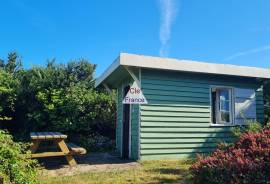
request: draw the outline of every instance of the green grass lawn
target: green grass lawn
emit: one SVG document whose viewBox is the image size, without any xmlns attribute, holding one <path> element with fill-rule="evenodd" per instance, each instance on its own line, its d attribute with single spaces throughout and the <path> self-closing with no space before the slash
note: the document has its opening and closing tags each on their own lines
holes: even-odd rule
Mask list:
<svg viewBox="0 0 270 184">
<path fill-rule="evenodd" d="M 172 161 L 147 161 L 141 162 L 141 166 L 136 168 L 132 168 L 128 170 L 121 171 L 103 172 L 90 172 L 72 176 L 55 177 L 51 177 L 41 176 L 41 184 L 81 184 L 104 183 L 122 184 L 127 183 L 175 183 L 186 184 L 191 183 L 191 176 L 188 170 L 190 165 L 189 163 L 183 161 L 176 160 Z"/>
</svg>

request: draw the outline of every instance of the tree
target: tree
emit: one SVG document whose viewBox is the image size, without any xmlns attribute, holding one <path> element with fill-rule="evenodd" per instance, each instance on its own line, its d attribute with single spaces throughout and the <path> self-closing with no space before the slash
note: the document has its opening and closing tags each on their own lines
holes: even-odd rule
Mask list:
<svg viewBox="0 0 270 184">
<path fill-rule="evenodd" d="M 60 64 L 56 64 L 54 60 L 48 61 L 47 67 L 35 67 L 21 73 L 20 76 L 21 86 L 19 92 L 17 108 L 20 109 L 19 114 L 15 116 L 20 118 L 16 121 L 25 123 L 15 126 L 20 128 L 25 132 L 24 135 L 27 135 L 31 131 L 59 131 L 67 134 L 75 140 L 81 141 L 82 139 L 78 137 L 86 137 L 90 135 L 114 138 L 115 106 L 114 96 L 102 91 L 97 91 L 94 87 L 94 79 L 93 75 L 95 70 L 95 65 L 92 64 L 85 60 L 82 59 L 77 61 L 71 61 L 66 65 Z M 85 144 L 80 142 L 79 144 Z"/>
<path fill-rule="evenodd" d="M 16 79 L 9 73 L 8 73 L 2 69 L 0 69 L 0 121 L 2 125 L 4 122 L 12 119 L 14 114 L 15 108 L 15 104 L 17 96 L 16 91 L 17 93 L 17 88 L 19 84 L 19 81 Z"/>
<path fill-rule="evenodd" d="M 35 67 L 25 70 L 21 67 L 20 60 L 16 53 L 10 53 L 7 62 L 3 61 L 0 74 L 0 98 L 0 114 L 8 117 L 12 117 L 12 123 L 6 124 L 6 128 L 17 138 L 21 140 L 29 138 L 29 132 L 34 131 L 59 131 L 68 134 L 73 140 L 78 141 L 80 145 L 94 146 L 100 137 L 108 137 L 114 140 L 114 124 L 116 116 L 115 103 L 115 94 L 109 94 L 103 90 L 99 91 L 94 88 L 94 73 L 96 66 L 84 59 L 76 60 L 63 64 L 57 64 L 55 60 L 48 60 L 46 67 Z M 91 140 L 96 140 L 92 145 Z"/>
<path fill-rule="evenodd" d="M 22 65 L 21 60 L 16 52 L 12 52 L 8 54 L 8 58 L 6 64 L 3 62 L 3 64 L 2 64 L 6 72 L 7 71 L 9 73 L 14 74 L 21 70 L 22 69 Z"/>
</svg>

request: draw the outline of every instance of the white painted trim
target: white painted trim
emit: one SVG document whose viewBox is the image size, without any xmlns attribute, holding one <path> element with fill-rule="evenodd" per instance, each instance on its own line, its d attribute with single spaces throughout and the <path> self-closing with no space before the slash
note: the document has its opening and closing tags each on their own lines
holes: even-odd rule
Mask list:
<svg viewBox="0 0 270 184">
<path fill-rule="evenodd" d="M 138 160 L 140 160 L 141 156 L 140 152 L 141 142 L 140 136 L 141 126 L 141 117 L 140 119 L 141 115 L 141 106 L 139 103 L 138 112 Z M 140 84 L 139 84 L 141 88 L 141 69 L 140 67 L 139 70 L 139 82 Z"/>
<path fill-rule="evenodd" d="M 119 67 L 120 63 L 120 57 L 119 57 L 106 69 L 98 79 L 96 79 L 95 83 L 95 87 L 99 86 L 109 75 Z"/>
<path fill-rule="evenodd" d="M 229 111 L 228 111 L 230 116 L 229 117 L 229 122 L 221 121 L 220 116 L 220 114 L 216 114 L 216 119 L 219 119 L 219 124 L 225 124 L 232 125 L 233 123 L 233 88 L 223 88 L 217 87 L 217 89 L 223 89 L 228 90 L 229 96 Z M 218 111 L 218 109 L 221 109 L 220 105 L 220 101 L 219 96 L 216 96 L 216 110 L 217 112 L 221 112 L 221 110 Z M 218 95 L 220 95 L 219 92 L 221 91 L 218 91 Z"/>
<path fill-rule="evenodd" d="M 230 86 L 214 85 L 210 85 L 209 88 L 210 104 L 210 125 L 211 127 L 218 126 L 235 126 L 235 108 L 234 91 L 234 87 Z M 212 88 L 220 88 L 231 89 L 231 95 L 230 93 L 231 103 L 231 122 L 229 123 L 223 123 L 225 124 L 218 123 L 214 124 L 212 121 Z M 216 115 L 217 117 L 217 114 Z"/>
<path fill-rule="evenodd" d="M 112 92 L 112 91 L 108 86 L 106 83 L 102 83 L 105 88 L 107 92 L 111 94 Z"/>
<path fill-rule="evenodd" d="M 124 66 L 125 70 L 126 69 L 133 79 L 137 84 L 137 86 L 138 84 L 140 88 L 140 81 L 139 80 L 134 73 L 128 66 Z"/>
<path fill-rule="evenodd" d="M 262 78 L 266 78 L 270 79 L 270 69 L 259 68 L 257 67 L 241 66 L 225 64 L 221 64 L 202 62 L 186 60 L 182 60 L 169 58 L 165 58 L 148 56 L 139 55 L 124 53 L 120 53 L 120 65 L 132 66 L 145 68 L 160 69 L 166 70 L 183 71 L 188 72 L 205 73 L 210 74 L 227 75 L 238 76 L 249 77 Z"/>
<path fill-rule="evenodd" d="M 242 66 L 233 65 L 202 62 L 187 60 L 182 60 L 170 58 L 165 58 L 148 56 L 132 54 L 124 53 L 120 53 L 120 55 L 108 68 L 95 82 L 95 87 L 99 86 L 107 77 L 121 65 L 124 66 L 129 66 L 154 69 L 166 70 L 188 72 L 201 73 L 221 75 L 249 77 L 266 79 L 270 79 L 270 69 L 260 68 L 256 67 Z"/>
<path fill-rule="evenodd" d="M 235 125 L 235 87 L 231 87 L 232 89 L 232 113 L 233 111 L 232 116 L 233 120 L 232 124 Z"/>
<path fill-rule="evenodd" d="M 210 126 L 213 127 L 233 127 L 237 125 L 233 124 L 212 124 L 211 122 Z"/>
</svg>

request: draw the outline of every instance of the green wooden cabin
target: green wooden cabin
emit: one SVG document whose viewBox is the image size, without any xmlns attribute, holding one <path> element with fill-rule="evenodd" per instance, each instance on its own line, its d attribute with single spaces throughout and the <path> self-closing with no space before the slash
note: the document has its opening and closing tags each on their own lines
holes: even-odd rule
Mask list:
<svg viewBox="0 0 270 184">
<path fill-rule="evenodd" d="M 262 81 L 270 78 L 270 70 L 260 68 L 199 62 L 146 56 L 122 53 L 96 81 L 96 86 L 105 86 L 108 91 L 115 89 L 117 93 L 116 150 L 121 157 L 138 160 L 161 159 L 171 159 L 192 157 L 198 153 L 208 153 L 213 150 L 220 141 L 224 141 L 228 142 L 232 141 L 231 130 L 235 125 L 243 125 L 255 121 L 264 122 L 264 110 Z M 122 104 L 122 101 L 129 88 L 134 82 L 138 83 L 148 103 L 146 104 Z"/>
</svg>

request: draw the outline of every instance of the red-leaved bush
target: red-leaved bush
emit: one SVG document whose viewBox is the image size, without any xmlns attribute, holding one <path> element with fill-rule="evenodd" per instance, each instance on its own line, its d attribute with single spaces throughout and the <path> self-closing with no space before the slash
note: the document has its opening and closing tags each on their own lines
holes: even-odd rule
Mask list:
<svg viewBox="0 0 270 184">
<path fill-rule="evenodd" d="M 194 179 L 194 184 L 202 184 L 204 183 L 213 184 L 263 184 L 270 183 L 270 128 L 265 128 L 257 133 L 252 133 L 250 132 L 242 134 L 237 142 L 233 145 L 221 148 L 221 146 L 217 148 L 217 150 L 210 155 L 206 157 L 198 156 L 197 161 L 192 165 L 190 169 Z"/>
</svg>

